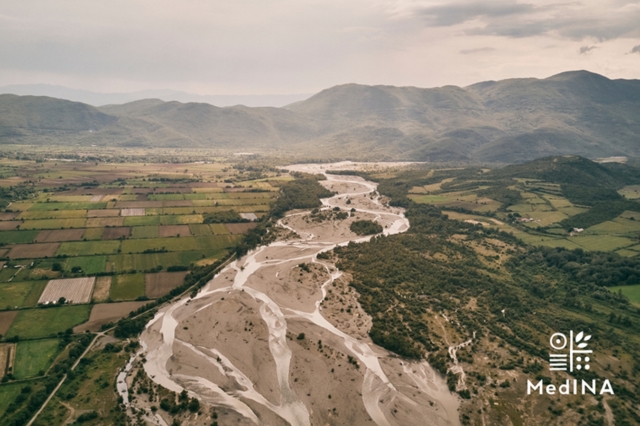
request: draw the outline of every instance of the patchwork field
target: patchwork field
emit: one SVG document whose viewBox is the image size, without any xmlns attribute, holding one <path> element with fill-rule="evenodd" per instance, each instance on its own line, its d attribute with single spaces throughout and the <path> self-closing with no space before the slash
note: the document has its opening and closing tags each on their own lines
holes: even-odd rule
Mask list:
<svg viewBox="0 0 640 426">
<path fill-rule="evenodd" d="M 71 329 L 74 333 L 99 330 L 102 325 L 119 320 L 149 301 L 135 299 L 158 299 L 182 284 L 189 271 L 165 272 L 173 266 L 189 269 L 228 257 L 244 233 L 256 224 L 204 224 L 206 213 L 234 210 L 253 220 L 263 216 L 278 193 L 282 177 L 273 169 L 267 167 L 261 172 L 244 172 L 223 161 L 179 164 L 163 160 L 159 163 L 135 163 L 106 160 L 78 161 L 49 161 L 19 160 L 0 157 L 0 187 L 12 186 L 21 190 L 0 211 L 0 353 L 1 378 L 7 365 L 3 357 L 11 346 L 15 379 L 37 383 L 63 349 L 61 334 Z M 14 400 L 23 385 L 0 384 L 0 419 L 9 402 Z M 5 340 L 18 337 L 17 346 Z M 11 177 L 3 180 L 5 170 Z M 67 303 L 59 305 L 60 297 Z M 265 192 L 253 192 L 257 187 Z"/>
</svg>

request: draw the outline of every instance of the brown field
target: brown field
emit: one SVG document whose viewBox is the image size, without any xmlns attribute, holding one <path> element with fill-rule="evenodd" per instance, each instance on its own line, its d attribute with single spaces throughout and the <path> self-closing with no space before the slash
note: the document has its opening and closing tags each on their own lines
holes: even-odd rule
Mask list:
<svg viewBox="0 0 640 426">
<path fill-rule="evenodd" d="M 9 249 L 4 249 L 0 248 L 0 257 L 5 257 L 9 251 Z"/>
<path fill-rule="evenodd" d="M 102 201 L 103 196 L 101 195 L 95 195 L 94 197 L 93 195 L 89 201 L 92 202 L 98 202 Z"/>
<path fill-rule="evenodd" d="M 123 225 L 124 217 L 104 217 L 102 218 L 91 218 L 87 219 L 86 223 L 86 227 L 105 227 L 109 226 L 114 227 L 120 227 Z"/>
<path fill-rule="evenodd" d="M 91 300 L 91 296 L 94 286 L 96 280 L 95 277 L 82 277 L 84 278 L 60 279 L 49 281 L 38 302 L 40 304 L 50 302 L 57 302 L 62 296 L 70 303 L 87 303 Z"/>
<path fill-rule="evenodd" d="M 131 234 L 131 227 L 119 227 L 117 228 L 105 228 L 101 238 L 104 240 L 111 240 L 118 239 L 122 237 L 128 238 Z"/>
<path fill-rule="evenodd" d="M 3 221 L 5 222 L 0 222 L 0 231 L 13 230 L 17 229 L 17 227 L 22 223 L 19 221 Z"/>
<path fill-rule="evenodd" d="M 0 314 L 0 334 L 5 335 L 11 326 L 14 320 L 18 313 L 18 311 L 2 311 Z"/>
<path fill-rule="evenodd" d="M 19 212 L 0 212 L 0 221 L 5 221 L 14 219 L 15 217 L 19 215 Z"/>
<path fill-rule="evenodd" d="M 34 242 L 58 242 L 67 241 L 82 240 L 85 230 L 81 228 L 79 229 L 51 230 L 44 230 L 39 233 Z"/>
<path fill-rule="evenodd" d="M 146 212 L 144 208 L 123 208 L 121 211 L 121 216 L 125 217 L 132 216 L 145 216 Z"/>
<path fill-rule="evenodd" d="M 120 214 L 120 210 L 118 209 L 105 209 L 101 210 L 88 210 L 87 215 L 88 218 L 99 217 L 108 217 L 119 216 Z"/>
<path fill-rule="evenodd" d="M 4 376 L 5 374 L 13 372 L 13 368 L 15 359 L 15 353 L 16 351 L 15 344 L 0 344 L 0 376 Z"/>
<path fill-rule="evenodd" d="M 188 225 L 169 225 L 165 226 L 159 226 L 159 237 L 191 236 L 190 230 Z"/>
<path fill-rule="evenodd" d="M 109 297 L 110 289 L 112 280 L 112 276 L 104 276 L 102 277 L 97 277 L 94 288 L 93 297 L 93 302 L 101 302 L 106 301 Z"/>
<path fill-rule="evenodd" d="M 150 302 L 148 301 L 133 301 L 131 302 L 126 302 L 102 304 L 95 305 L 91 311 L 90 317 L 87 322 L 77 326 L 73 329 L 74 333 L 81 333 L 87 330 L 95 332 L 99 331 L 101 326 L 110 322 L 114 322 L 126 317 L 129 313 Z"/>
<path fill-rule="evenodd" d="M 37 244 L 23 244 L 12 246 L 9 253 L 9 257 L 13 259 L 36 258 L 53 257 L 61 244 L 59 243 L 41 243 Z"/>
<path fill-rule="evenodd" d="M 237 223 L 235 224 L 225 224 L 225 226 L 231 235 L 232 234 L 239 234 L 244 233 L 251 229 L 255 228 L 257 225 L 257 223 Z"/>
<path fill-rule="evenodd" d="M 145 276 L 145 288 L 146 296 L 150 298 L 157 298 L 169 293 L 172 289 L 182 284 L 187 273 L 187 271 L 182 272 L 166 272 L 147 274 Z"/>
</svg>

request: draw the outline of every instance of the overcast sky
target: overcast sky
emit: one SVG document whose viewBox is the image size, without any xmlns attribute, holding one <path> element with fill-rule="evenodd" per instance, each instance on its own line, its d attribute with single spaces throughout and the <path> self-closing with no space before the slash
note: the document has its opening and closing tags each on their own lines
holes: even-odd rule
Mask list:
<svg viewBox="0 0 640 426">
<path fill-rule="evenodd" d="M 519 77 L 545 77 L 567 70 L 585 69 L 614 78 L 640 78 L 640 1 L 616 0 L 555 1 L 499 0 L 379 0 L 172 0 L 0 0 L 0 85 L 44 83 L 103 92 L 123 92 L 150 89 L 171 89 L 204 94 L 278 94 L 313 93 L 334 85 L 348 83 L 403 85 L 433 87 L 451 84 L 462 86 L 480 81 Z"/>
</svg>

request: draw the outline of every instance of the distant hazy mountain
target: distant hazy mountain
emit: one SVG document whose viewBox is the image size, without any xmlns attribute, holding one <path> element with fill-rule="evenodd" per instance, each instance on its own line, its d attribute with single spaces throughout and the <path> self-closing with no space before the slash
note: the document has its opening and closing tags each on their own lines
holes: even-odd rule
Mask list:
<svg viewBox="0 0 640 426">
<path fill-rule="evenodd" d="M 546 79 L 516 79 L 480 83 L 464 88 L 450 86 L 432 89 L 349 84 L 329 88 L 305 100 L 296 102 L 282 108 L 217 107 L 204 103 L 165 102 L 156 98 L 97 108 L 88 105 L 43 97 L 23 97 L 0 94 L 0 143 L 49 143 L 117 145 L 128 146 L 201 147 L 282 151 L 315 157 L 392 160 L 461 161 L 488 161 L 519 162 L 550 155 L 575 154 L 590 158 L 612 156 L 640 157 L 640 80 L 613 80 L 585 71 L 563 73 Z"/>
<path fill-rule="evenodd" d="M 155 98 L 165 101 L 194 102 L 207 103 L 222 107 L 226 106 L 241 105 L 253 107 L 279 107 L 308 98 L 312 94 L 297 94 L 281 95 L 277 94 L 267 95 L 200 95 L 184 92 L 168 90 L 149 90 L 126 93 L 102 93 L 68 88 L 63 86 L 39 84 L 31 85 L 13 85 L 0 87 L 0 94 L 8 94 L 52 97 L 85 103 L 94 106 L 100 106 L 112 104 L 122 104 L 144 99 Z"/>
</svg>

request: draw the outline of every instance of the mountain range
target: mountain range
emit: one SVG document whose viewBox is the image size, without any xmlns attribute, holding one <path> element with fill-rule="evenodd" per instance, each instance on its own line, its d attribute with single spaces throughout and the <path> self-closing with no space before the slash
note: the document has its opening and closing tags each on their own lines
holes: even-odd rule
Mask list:
<svg viewBox="0 0 640 426">
<path fill-rule="evenodd" d="M 279 107 L 308 98 L 312 94 L 280 94 L 258 95 L 201 95 L 187 92 L 171 90 L 146 90 L 133 92 L 115 93 L 105 93 L 69 88 L 64 86 L 44 84 L 26 84 L 24 85 L 10 85 L 0 87 L 0 93 L 24 96 L 45 96 L 85 103 L 94 106 L 128 103 L 144 99 L 158 99 L 166 101 L 176 101 L 184 103 L 192 102 L 207 103 L 222 107 L 227 106 L 242 105 L 254 107 L 259 106 L 270 106 Z"/>
<path fill-rule="evenodd" d="M 216 148 L 236 151 L 285 152 L 315 158 L 347 158 L 365 160 L 520 162 L 550 155 L 574 154 L 590 158 L 617 156 L 640 157 L 640 80 L 614 80 L 586 71 L 564 72 L 545 79 L 515 79 L 482 82 L 463 88 L 452 86 L 428 89 L 412 87 L 372 86 L 349 84 L 332 87 L 308 98 L 279 108 L 235 106 L 223 108 L 204 103 L 185 103 L 148 99 L 117 105 L 95 107 L 82 103 L 48 97 L 32 96 L 0 95 L 0 143 Z"/>
</svg>

